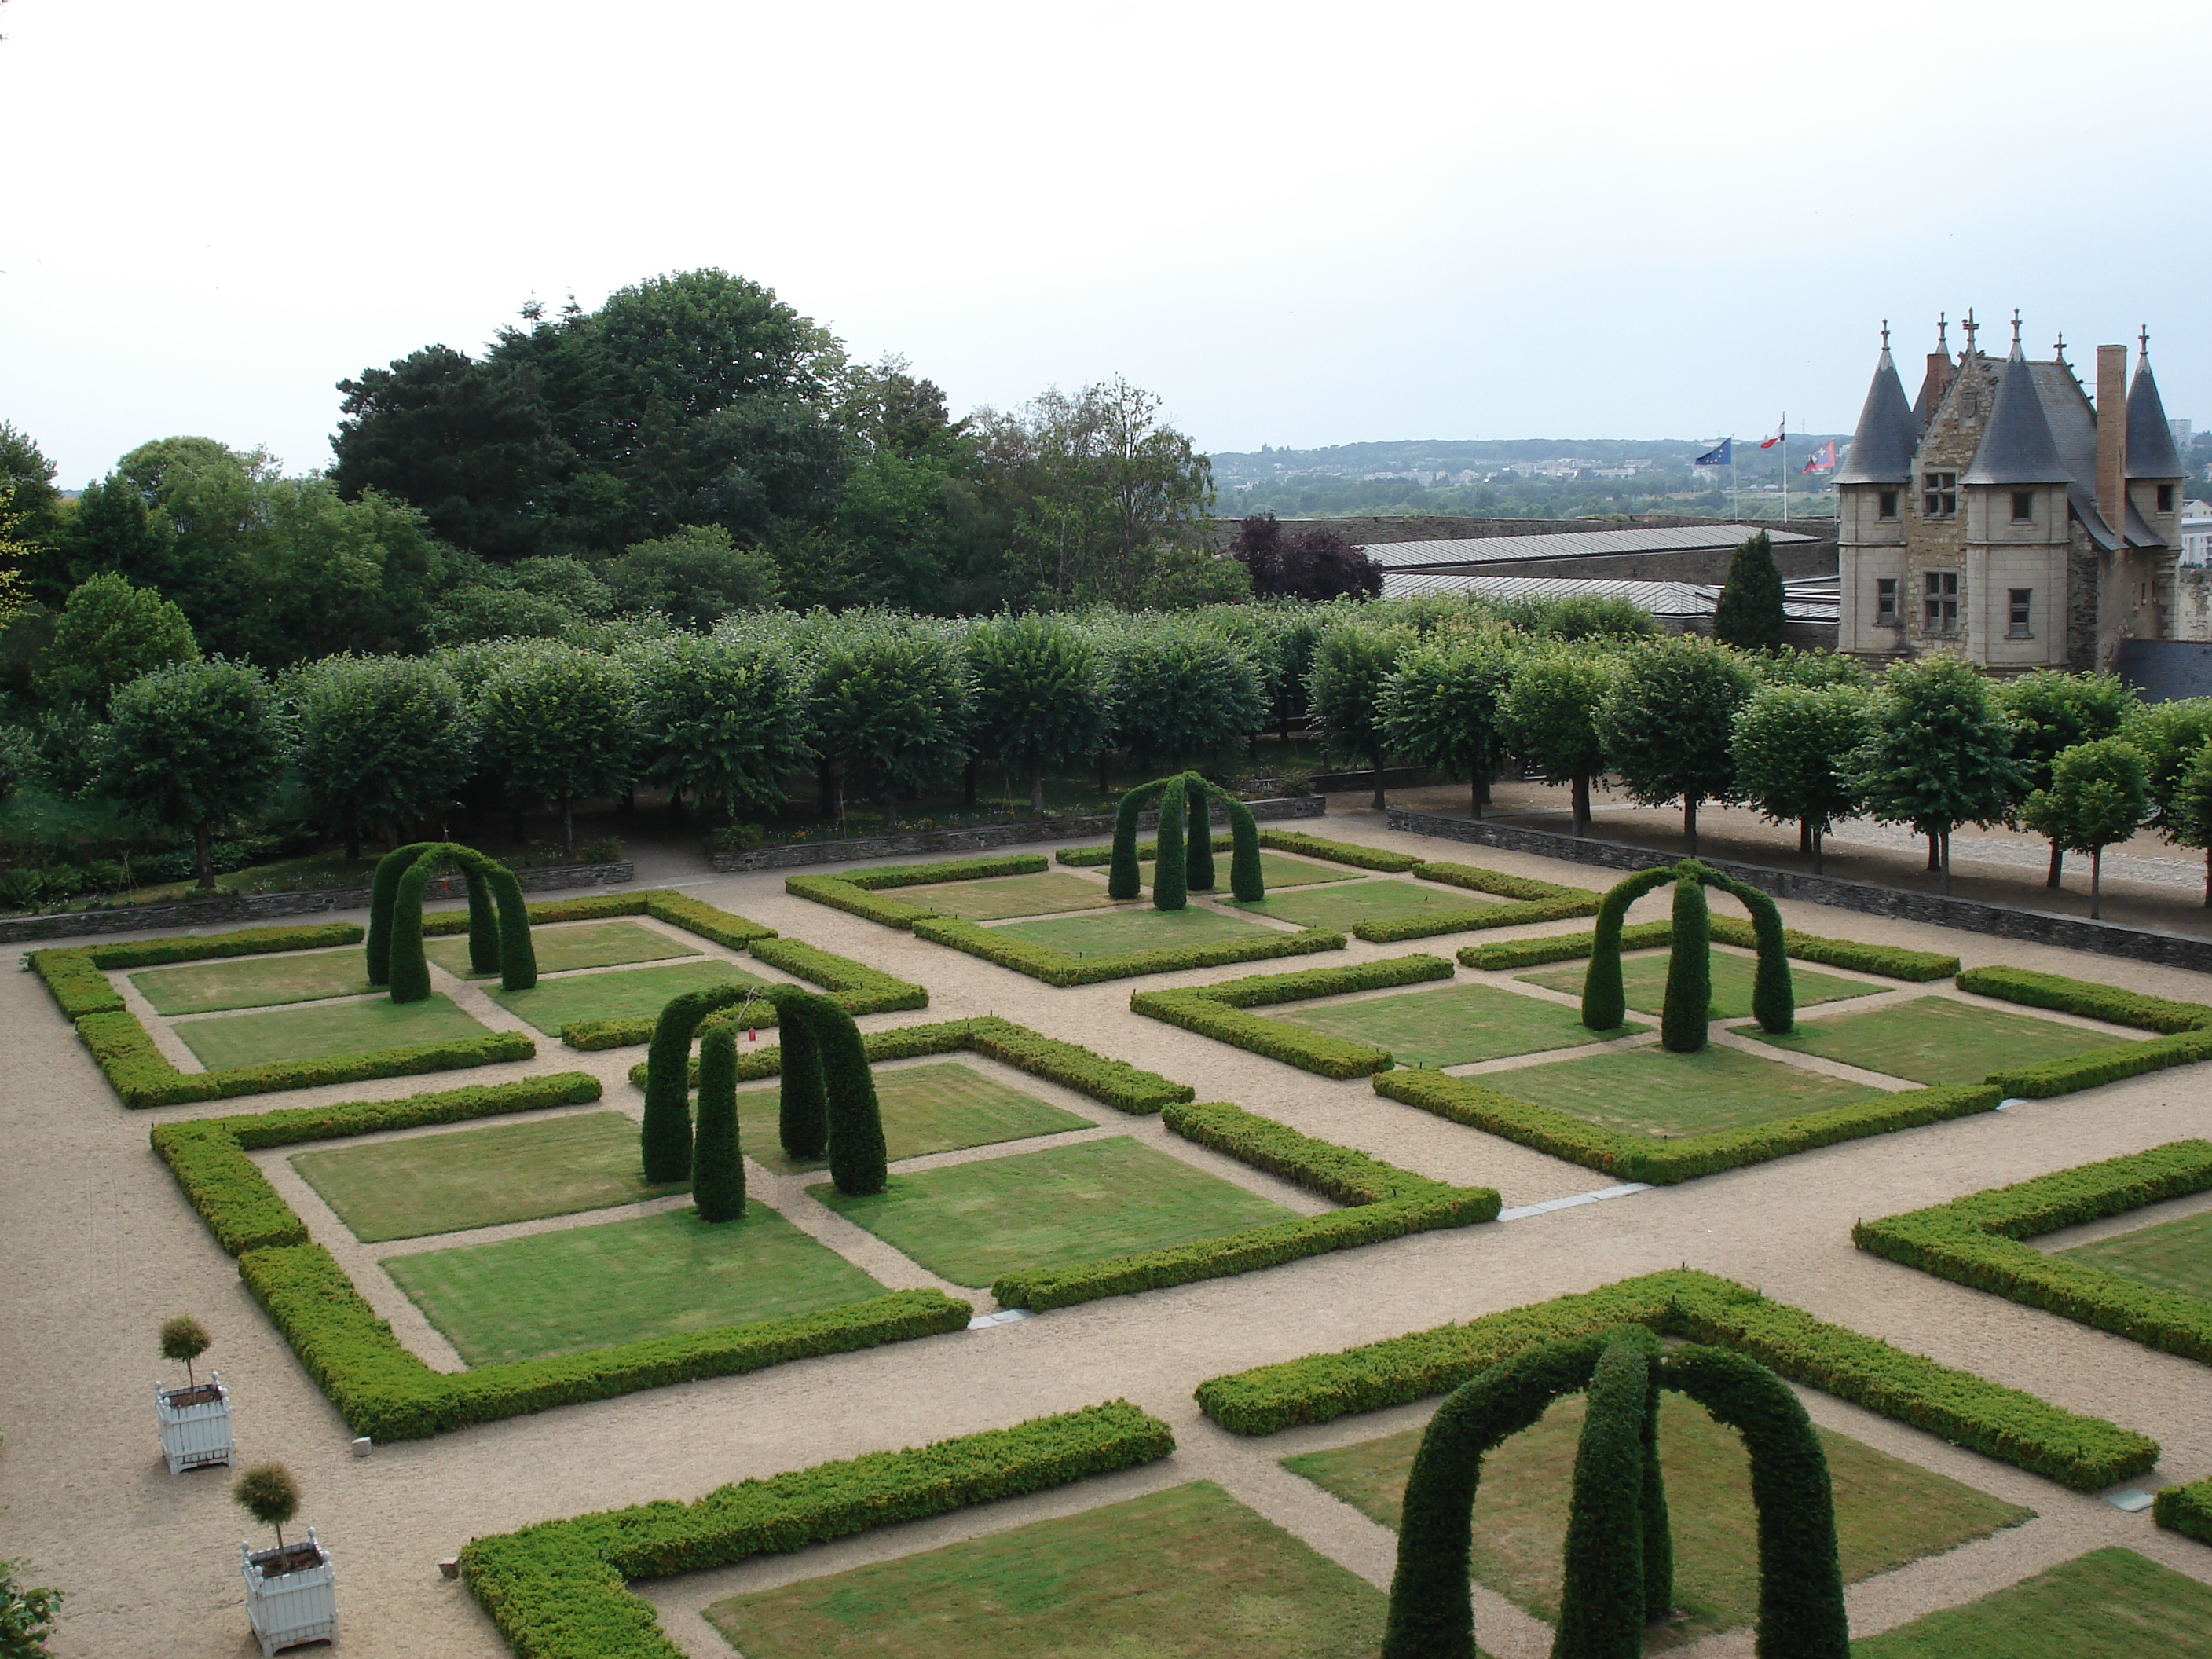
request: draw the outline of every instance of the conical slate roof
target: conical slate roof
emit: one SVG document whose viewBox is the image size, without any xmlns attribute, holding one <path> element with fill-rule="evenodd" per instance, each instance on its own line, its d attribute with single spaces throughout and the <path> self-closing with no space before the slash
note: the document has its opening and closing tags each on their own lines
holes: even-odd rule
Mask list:
<svg viewBox="0 0 2212 1659">
<path fill-rule="evenodd" d="M 1832 481 L 1838 484 L 1905 484 L 1911 481 L 1912 460 L 1922 434 L 1922 424 L 1906 399 L 1888 349 L 1885 343 L 1856 426 L 1845 462 Z"/>
<path fill-rule="evenodd" d="M 2133 479 L 2179 480 L 2187 471 L 2179 456 L 2146 354 L 2140 361 L 2126 402 L 2125 477 Z"/>
<path fill-rule="evenodd" d="M 2061 460 L 2031 370 L 2016 343 L 2003 371 L 1988 423 L 1971 467 L 1960 481 L 1966 485 L 2014 485 L 2070 482 L 2070 474 Z"/>
</svg>

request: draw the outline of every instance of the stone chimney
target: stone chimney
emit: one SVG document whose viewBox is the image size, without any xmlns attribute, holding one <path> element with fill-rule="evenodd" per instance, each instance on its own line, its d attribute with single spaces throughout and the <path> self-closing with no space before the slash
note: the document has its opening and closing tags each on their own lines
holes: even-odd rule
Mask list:
<svg viewBox="0 0 2212 1659">
<path fill-rule="evenodd" d="M 2108 526 L 2124 543 L 2126 532 L 2125 431 L 2128 353 L 2124 343 L 2098 346 L 2096 404 L 2097 452 L 2095 494 L 2097 505 Z"/>
<path fill-rule="evenodd" d="M 1947 349 L 1927 354 L 1923 386 L 1921 394 L 1923 420 L 1931 417 L 1942 401 L 1952 373 L 1952 361 Z"/>
</svg>

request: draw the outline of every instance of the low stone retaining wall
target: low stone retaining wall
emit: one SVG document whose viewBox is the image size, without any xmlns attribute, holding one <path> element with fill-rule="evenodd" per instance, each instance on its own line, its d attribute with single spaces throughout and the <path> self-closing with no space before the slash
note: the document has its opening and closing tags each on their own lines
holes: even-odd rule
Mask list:
<svg viewBox="0 0 2212 1659">
<path fill-rule="evenodd" d="M 1065 817 L 760 848 L 741 852 L 717 852 L 709 856 L 713 869 L 723 873 L 957 851 L 973 852 L 1018 844 L 1088 838 L 1113 833 L 1113 814 L 1094 814 Z M 1327 804 L 1320 795 L 1246 802 L 1255 819 L 1265 821 L 1324 816 Z M 1142 828 L 1156 828 L 1157 813 L 1147 812 L 1139 818 Z"/>
<path fill-rule="evenodd" d="M 310 889 L 70 912 L 0 921 L 0 944 L 168 928 L 185 928 L 321 912 L 367 908 L 371 888 L 361 886 Z M 514 872 L 523 890 L 538 891 L 629 884 L 635 878 L 634 866 L 627 860 L 607 863 L 521 869 Z M 465 896 L 465 879 L 456 872 L 432 881 L 425 895 L 429 899 L 458 899 Z"/>
<path fill-rule="evenodd" d="M 2212 939 L 1997 905 L 1728 860 L 1704 859 L 1713 868 L 1779 898 L 1818 904 L 2212 974 Z M 1393 808 L 1387 814 L 1391 829 L 1624 871 L 1647 869 L 1678 862 L 1680 856 L 1638 847 L 1504 824 Z"/>
</svg>

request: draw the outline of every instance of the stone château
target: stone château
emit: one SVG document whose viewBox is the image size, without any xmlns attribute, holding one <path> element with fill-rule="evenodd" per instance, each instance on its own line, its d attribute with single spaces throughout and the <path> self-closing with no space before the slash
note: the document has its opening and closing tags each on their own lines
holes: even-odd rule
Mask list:
<svg viewBox="0 0 2212 1659">
<path fill-rule="evenodd" d="M 2124 345 L 2098 347 L 2094 402 L 2066 359 L 2062 335 L 2051 361 L 2030 361 L 2021 347 L 2016 313 L 2010 354 L 2000 360 L 1979 350 L 1970 312 L 1966 349 L 1954 361 L 1942 323 L 1917 401 L 1907 401 L 1889 350 L 1888 331 L 1846 462 L 1838 473 L 1839 650 L 1879 659 L 1944 651 L 1999 673 L 2046 666 L 2110 670 L 2124 640 L 2175 638 L 2182 485 L 2185 477 L 2148 363 L 2147 331 L 2130 386 Z"/>
</svg>

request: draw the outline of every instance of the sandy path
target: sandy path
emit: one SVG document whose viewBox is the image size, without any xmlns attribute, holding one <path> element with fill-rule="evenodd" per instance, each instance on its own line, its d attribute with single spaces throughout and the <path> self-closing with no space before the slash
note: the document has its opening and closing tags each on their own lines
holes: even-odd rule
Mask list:
<svg viewBox="0 0 2212 1659">
<path fill-rule="evenodd" d="M 241 1458 L 289 1462 L 339 1569 L 344 1652 L 495 1659 L 505 1649 L 463 1589 L 439 1578 L 434 1563 L 472 1535 L 586 1510 L 702 1492 L 714 1484 L 1125 1396 L 1175 1423 L 1184 1449 L 1162 1468 L 652 1588 L 674 1638 L 699 1654 L 728 1653 L 695 1611 L 718 1595 L 1129 1495 L 1175 1480 L 1208 1477 L 1371 1580 L 1388 1578 L 1389 1540 L 1358 1516 L 1274 1468 L 1291 1451 L 1382 1434 L 1420 1419 L 1423 1406 L 1255 1442 L 1231 1437 L 1198 1418 L 1189 1391 L 1212 1374 L 1395 1334 L 1683 1263 L 1743 1279 L 1834 1321 L 2157 1436 L 2166 1449 L 2154 1481 L 2212 1474 L 2212 1393 L 2204 1368 L 1858 1254 L 1847 1241 L 1850 1222 L 2212 1129 L 2212 1091 L 2197 1073 L 2171 1073 L 1501 1224 L 1407 1239 L 1213 1283 L 1093 1304 L 1000 1327 L 564 1409 L 351 1457 L 346 1430 L 264 1320 L 145 1144 L 152 1121 L 332 1099 L 372 1099 L 532 1071 L 592 1069 L 624 1110 L 637 1103 L 624 1075 L 641 1050 L 578 1054 L 548 1042 L 528 1065 L 134 1115 L 117 1105 L 32 975 L 0 981 L 9 1061 L 0 1090 L 11 1156 L 0 1160 L 0 1230 L 12 1271 L 0 1278 L 0 1549 L 70 1595 L 56 1651 L 63 1656 L 250 1655 L 232 1549 L 247 1528 L 219 1473 L 171 1479 L 161 1470 L 147 1411 L 158 1321 L 190 1308 L 216 1334 L 212 1359 L 234 1389 Z M 1198 1085 L 1202 1098 L 1225 1098 L 1445 1180 L 1495 1184 L 1514 1207 L 1603 1188 L 1603 1176 L 1379 1099 L 1364 1080 L 1335 1084 L 1128 1013 L 1130 981 L 1063 991 L 784 894 L 778 874 L 688 879 L 698 896 L 931 988 L 928 1012 L 872 1017 L 869 1027 L 994 1012 Z M 2035 1524 L 1855 1589 L 1851 1606 L 1863 1632 L 1982 1592 L 2100 1543 L 2122 1541 L 2212 1582 L 2212 1553 L 2106 1505 L 1816 1395 L 1820 1419 L 2039 1511 Z M 1789 904 L 1792 926 L 2063 972 L 2196 1000 L 2212 992 L 2199 975 Z M 1589 870 L 1391 835 L 1371 814 L 1344 813 L 1316 830 L 1585 886 Z M 1542 1651 L 1543 1633 L 1485 1598 L 1483 1639 L 1504 1659 Z M 1352 949 L 1322 963 L 1452 948 L 1457 939 Z M 1266 964 L 1143 980 L 1147 988 L 1267 970 Z M 1158 1129 L 1085 1113 L 1145 1137 Z"/>
</svg>

